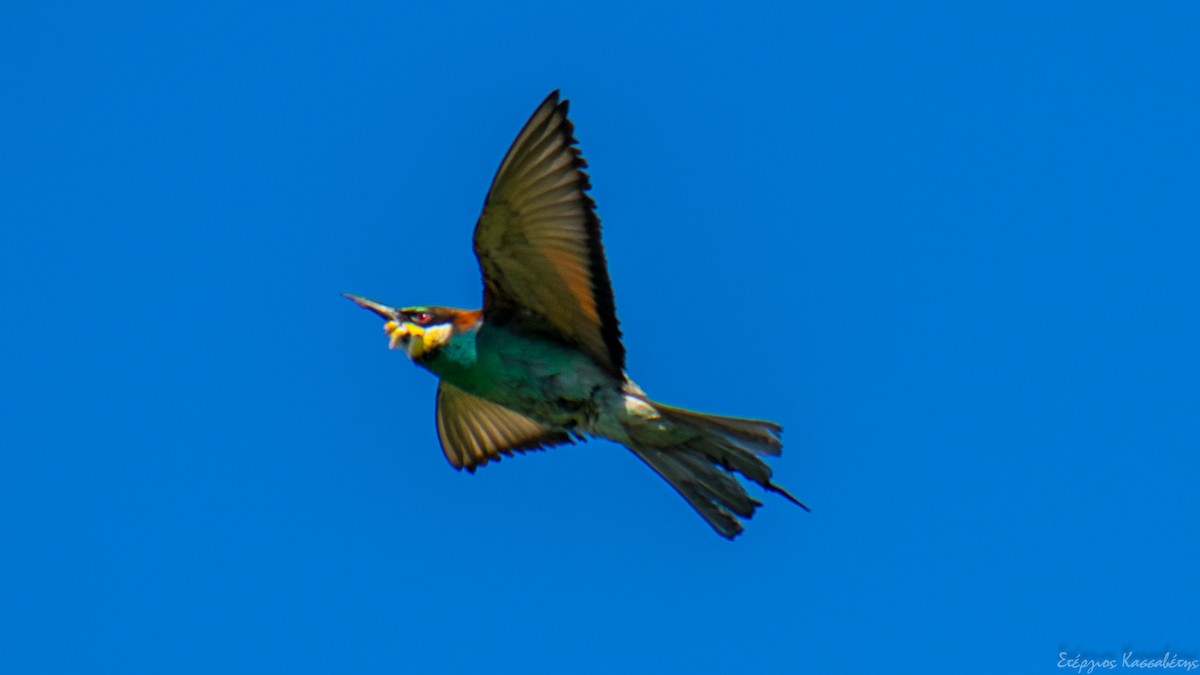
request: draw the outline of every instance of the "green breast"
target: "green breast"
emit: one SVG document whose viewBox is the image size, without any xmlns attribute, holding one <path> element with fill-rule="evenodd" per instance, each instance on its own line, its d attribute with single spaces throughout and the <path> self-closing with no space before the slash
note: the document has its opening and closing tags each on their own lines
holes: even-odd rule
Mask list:
<svg viewBox="0 0 1200 675">
<path fill-rule="evenodd" d="M 437 351 L 418 363 L 443 379 L 472 394 L 524 411 L 532 411 L 554 401 L 589 400 L 595 387 L 612 384 L 611 377 L 579 351 L 557 342 L 543 338 L 518 334 L 501 327 L 485 325 L 476 330 L 454 336 Z"/>
<path fill-rule="evenodd" d="M 477 385 L 483 374 L 478 365 L 477 330 L 452 336 L 450 340 L 434 351 L 417 360 L 417 364 L 445 380 L 466 391 L 476 393 Z"/>
</svg>

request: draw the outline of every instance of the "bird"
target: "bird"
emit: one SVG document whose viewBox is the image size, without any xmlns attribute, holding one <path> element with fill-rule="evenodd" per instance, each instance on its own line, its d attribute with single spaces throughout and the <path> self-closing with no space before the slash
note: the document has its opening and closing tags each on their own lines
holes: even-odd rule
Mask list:
<svg viewBox="0 0 1200 675">
<path fill-rule="evenodd" d="M 454 468 L 471 472 L 504 456 L 603 437 L 627 448 L 674 488 L 718 534 L 732 541 L 762 503 L 751 497 L 737 475 L 809 511 L 808 507 L 772 481 L 772 469 L 763 458 L 782 454 L 781 425 L 764 420 L 706 414 L 653 401 L 626 373 L 623 344 L 589 176 L 568 115 L 569 102 L 555 89 L 538 105 L 515 139 L 495 173 L 474 230 L 473 247 L 480 266 L 484 287 L 482 309 L 469 310 L 429 304 L 396 308 L 348 292 L 342 295 L 383 319 L 390 349 L 402 350 L 415 364 L 439 377 L 436 399 L 436 430 L 445 457 Z"/>
</svg>

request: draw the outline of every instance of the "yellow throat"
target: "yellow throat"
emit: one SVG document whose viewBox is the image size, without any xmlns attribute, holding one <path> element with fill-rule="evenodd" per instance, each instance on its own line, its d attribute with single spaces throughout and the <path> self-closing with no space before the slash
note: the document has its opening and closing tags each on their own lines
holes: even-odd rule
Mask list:
<svg viewBox="0 0 1200 675">
<path fill-rule="evenodd" d="M 443 324 L 427 327 L 423 327 L 411 322 L 405 322 L 401 323 L 394 320 L 390 320 L 384 324 L 384 330 L 389 336 L 389 349 L 396 349 L 398 345 L 403 345 L 409 357 L 415 359 L 447 342 L 453 333 L 453 327 L 449 324 Z"/>
</svg>

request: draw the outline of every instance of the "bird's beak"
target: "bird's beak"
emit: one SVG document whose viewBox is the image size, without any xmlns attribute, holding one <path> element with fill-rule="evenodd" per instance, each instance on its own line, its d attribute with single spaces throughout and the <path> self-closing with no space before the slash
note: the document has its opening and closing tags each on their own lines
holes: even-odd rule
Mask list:
<svg viewBox="0 0 1200 675">
<path fill-rule="evenodd" d="M 386 320 L 394 320 L 399 315 L 396 309 L 381 304 L 362 297 L 347 293 L 343 293 L 342 295 L 361 307 L 377 314 Z"/>
<path fill-rule="evenodd" d="M 395 349 L 398 344 L 408 344 L 408 339 L 412 337 L 420 337 L 425 332 L 422 328 L 411 323 L 399 321 L 400 311 L 390 307 L 352 294 L 344 293 L 343 295 L 359 306 L 375 313 L 386 320 L 384 328 L 389 337 L 389 349 Z"/>
</svg>

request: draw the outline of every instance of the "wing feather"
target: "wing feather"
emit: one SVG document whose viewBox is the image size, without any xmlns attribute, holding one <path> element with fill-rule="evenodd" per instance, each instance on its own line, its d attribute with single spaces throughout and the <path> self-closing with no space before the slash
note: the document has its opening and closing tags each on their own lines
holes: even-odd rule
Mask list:
<svg viewBox="0 0 1200 675">
<path fill-rule="evenodd" d="M 444 454 L 455 468 L 464 468 L 472 472 L 478 467 L 514 453 L 545 448 L 575 441 L 565 432 L 552 429 L 507 408 L 470 394 L 442 380 L 439 386 L 437 400 L 437 430 Z"/>
<path fill-rule="evenodd" d="M 623 378 L 624 352 L 593 200 L 585 193 L 591 187 L 567 114 L 568 105 L 555 91 L 538 107 L 517 137 L 495 175 L 474 234 L 475 249 L 484 278 L 484 317 L 490 324 L 507 325 L 554 337 L 576 347 L 615 377 Z"/>
</svg>

